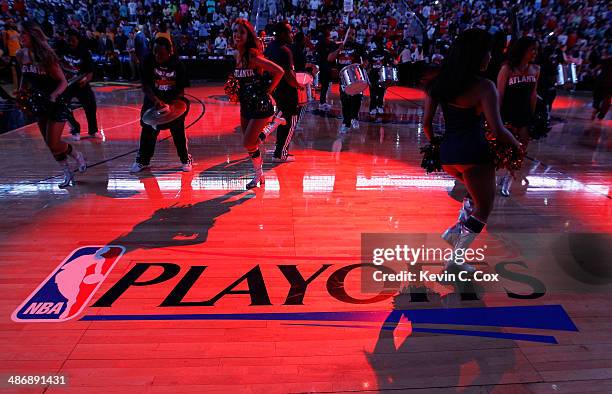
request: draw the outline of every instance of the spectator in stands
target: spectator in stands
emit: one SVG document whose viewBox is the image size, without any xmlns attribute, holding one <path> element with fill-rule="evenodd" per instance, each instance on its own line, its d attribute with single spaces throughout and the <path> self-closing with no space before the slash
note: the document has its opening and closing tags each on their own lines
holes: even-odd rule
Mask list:
<svg viewBox="0 0 612 394">
<path fill-rule="evenodd" d="M 227 50 L 228 46 L 227 40 L 223 32 L 220 32 L 218 37 L 215 39 L 214 44 L 214 53 L 217 54 L 225 54 L 226 50 Z"/>
</svg>

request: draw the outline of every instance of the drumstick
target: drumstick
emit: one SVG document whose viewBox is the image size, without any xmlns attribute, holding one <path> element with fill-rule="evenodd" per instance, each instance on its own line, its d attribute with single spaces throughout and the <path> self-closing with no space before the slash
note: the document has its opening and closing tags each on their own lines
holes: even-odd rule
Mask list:
<svg viewBox="0 0 612 394">
<path fill-rule="evenodd" d="M 345 46 L 346 42 L 348 38 L 349 33 L 351 29 L 351 27 L 349 26 L 345 34 L 345 36 L 343 40 L 342 46 Z"/>
</svg>

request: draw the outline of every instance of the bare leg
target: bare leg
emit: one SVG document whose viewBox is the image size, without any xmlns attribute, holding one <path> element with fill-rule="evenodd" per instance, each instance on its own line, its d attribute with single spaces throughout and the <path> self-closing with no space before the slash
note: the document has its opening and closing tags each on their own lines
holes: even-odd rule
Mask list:
<svg viewBox="0 0 612 394">
<path fill-rule="evenodd" d="M 462 172 L 465 185 L 473 200 L 475 206 L 472 215 L 485 224 L 492 210 L 495 197 L 495 171 L 493 165 L 466 165 L 462 167 Z"/>
<path fill-rule="evenodd" d="M 267 124 L 271 121 L 271 117 L 263 119 L 250 119 L 247 124 L 245 128 L 243 128 L 244 132 L 243 145 L 248 152 L 251 152 L 258 149 L 259 141 L 259 134 Z"/>
<path fill-rule="evenodd" d="M 446 173 L 451 176 L 463 183 L 463 175 L 456 166 L 452 165 L 444 165 L 443 168 Z"/>
<path fill-rule="evenodd" d="M 484 227 L 493 207 L 495 195 L 495 172 L 493 164 L 486 164 L 484 165 L 461 165 L 443 166 L 445 171 L 458 179 L 462 179 L 473 201 L 473 205 L 470 210 L 470 212 L 466 212 L 466 217 L 464 221 L 459 220 L 457 224 L 446 230 L 442 237 L 446 241 L 450 243 L 454 249 L 463 249 L 467 248 Z M 445 266 L 445 270 L 449 271 L 458 270 L 462 270 L 473 273 L 476 269 L 472 265 L 450 259 Z"/>
<path fill-rule="evenodd" d="M 46 141 L 49 148 L 53 154 L 57 161 L 64 160 L 66 155 L 69 154 L 71 149 L 69 144 L 61 140 L 61 137 L 65 123 L 66 122 L 47 121 L 46 126 Z"/>
<path fill-rule="evenodd" d="M 72 157 L 78 164 L 78 170 L 83 173 L 87 168 L 84 156 L 70 145 L 60 139 L 64 128 L 65 122 L 59 122 L 47 120 L 45 121 L 46 125 L 45 140 L 54 157 L 58 162 L 64 173 L 64 181 L 59 186 L 63 188 L 68 186 L 74 182 L 74 175 L 67 162 L 67 156 Z M 41 121 L 39 121 L 39 128 L 41 124 Z"/>
<path fill-rule="evenodd" d="M 243 144 L 251 159 L 255 172 L 255 176 L 252 181 L 247 184 L 245 188 L 250 189 L 264 183 L 265 179 L 263 175 L 263 152 L 261 152 L 259 144 L 260 140 L 259 136 L 264 127 L 270 122 L 271 117 L 263 119 L 250 119 L 244 129 Z"/>
</svg>

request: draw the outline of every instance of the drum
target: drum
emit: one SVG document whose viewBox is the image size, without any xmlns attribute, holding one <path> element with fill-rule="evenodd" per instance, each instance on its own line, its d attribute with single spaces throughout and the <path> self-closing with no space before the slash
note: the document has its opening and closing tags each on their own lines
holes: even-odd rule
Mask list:
<svg viewBox="0 0 612 394">
<path fill-rule="evenodd" d="M 301 106 L 305 105 L 314 100 L 312 89 L 312 85 L 313 79 L 311 75 L 307 73 L 302 72 L 298 72 L 296 75 L 296 79 L 300 84 L 305 85 L 304 90 L 298 89 L 298 105 Z"/>
<path fill-rule="evenodd" d="M 313 88 L 319 86 L 319 75 L 320 69 L 318 68 L 320 67 L 315 64 L 307 64 L 306 67 L 308 70 L 309 68 L 313 77 L 313 82 L 312 84 Z"/>
<path fill-rule="evenodd" d="M 565 75 L 564 68 L 562 64 L 558 64 L 557 68 L 557 72 L 556 85 L 561 85 L 561 86 L 565 84 Z"/>
<path fill-rule="evenodd" d="M 577 84 L 578 82 L 577 70 L 576 65 L 575 63 L 570 63 L 569 68 L 568 78 L 573 84 Z"/>
<path fill-rule="evenodd" d="M 313 75 L 317 75 L 320 71 L 319 66 L 315 64 L 312 64 L 312 73 Z"/>
<path fill-rule="evenodd" d="M 391 66 L 384 66 L 379 69 L 379 83 L 383 86 L 387 87 L 395 84 L 399 82 L 398 72 L 396 68 Z"/>
<path fill-rule="evenodd" d="M 358 64 L 351 64 L 341 69 L 339 77 L 341 86 L 345 93 L 349 95 L 354 95 L 362 93 L 369 85 L 369 82 L 366 71 Z"/>
<path fill-rule="evenodd" d="M 556 84 L 561 87 L 567 83 L 575 84 L 574 85 L 578 83 L 577 68 L 575 63 L 571 63 L 569 64 L 559 64 L 557 67 L 557 77 Z"/>
<path fill-rule="evenodd" d="M 149 109 L 143 114 L 141 119 L 143 123 L 159 130 L 166 128 L 170 123 L 186 114 L 188 110 L 188 101 L 180 99 L 175 99 L 167 104 L 167 106 L 163 108 L 159 108 L 153 107 Z"/>
</svg>

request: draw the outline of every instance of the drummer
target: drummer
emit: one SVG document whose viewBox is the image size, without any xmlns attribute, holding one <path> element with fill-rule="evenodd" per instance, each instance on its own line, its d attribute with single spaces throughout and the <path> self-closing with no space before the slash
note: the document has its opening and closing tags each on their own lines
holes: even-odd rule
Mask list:
<svg viewBox="0 0 612 394">
<path fill-rule="evenodd" d="M 298 89 L 305 89 L 296 79 L 292 52 L 289 45 L 293 43 L 293 35 L 291 27 L 287 21 L 277 22 L 274 28 L 275 39 L 267 47 L 264 53 L 267 58 L 281 67 L 284 71 L 283 77 L 274 92 L 273 96 L 277 104 L 278 111 L 282 112 L 282 116 L 286 119 L 286 124 L 278 127 L 277 132 L 276 147 L 273 156 L 272 161 L 278 163 L 291 162 L 295 161 L 295 157 L 288 154 L 288 148 L 291 142 L 297 122 L 299 112 L 298 103 Z"/>
<path fill-rule="evenodd" d="M 173 111 L 167 104 L 176 99 L 184 100 L 189 108 L 189 103 L 184 97 L 184 89 L 189 83 L 184 66 L 174 54 L 172 45 L 168 39 L 163 37 L 159 37 L 154 40 L 153 53 L 146 56 L 141 67 L 142 87 L 145 94 L 143 105 L 141 111 L 141 117 L 148 110 L 154 107 L 168 111 Z M 135 161 L 130 169 L 130 173 L 136 173 L 150 167 L 150 161 L 154 153 L 156 142 L 160 127 L 154 128 L 141 121 L 141 133 L 139 150 Z M 189 173 L 192 169 L 192 158 L 188 152 L 187 139 L 185 133 L 185 117 L 188 110 L 183 115 L 169 123 L 160 126 L 164 128 L 169 128 L 180 160 L 182 171 Z"/>
<path fill-rule="evenodd" d="M 336 47 L 332 47 L 332 51 L 328 56 L 328 61 L 332 62 L 336 61 L 339 70 L 351 64 L 362 64 L 364 51 L 363 47 L 355 41 L 355 29 L 350 25 L 346 34 L 345 40 Z M 363 95 L 362 94 L 350 95 L 346 94 L 341 85 L 340 88 L 340 93 L 343 121 L 340 129 L 340 133 L 347 133 L 351 128 L 358 129 L 359 125 L 358 117 Z M 336 46 L 333 43 L 331 45 Z"/>
<path fill-rule="evenodd" d="M 382 67 L 389 66 L 394 66 L 394 61 L 393 57 L 389 51 L 385 49 L 382 35 L 377 35 L 374 39 L 375 49 L 370 52 L 367 57 L 367 65 L 370 84 L 370 99 L 369 108 L 371 116 L 382 115 L 384 112 L 384 96 L 386 92 L 386 87 L 380 83 L 380 71 Z"/>
</svg>

